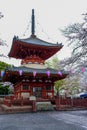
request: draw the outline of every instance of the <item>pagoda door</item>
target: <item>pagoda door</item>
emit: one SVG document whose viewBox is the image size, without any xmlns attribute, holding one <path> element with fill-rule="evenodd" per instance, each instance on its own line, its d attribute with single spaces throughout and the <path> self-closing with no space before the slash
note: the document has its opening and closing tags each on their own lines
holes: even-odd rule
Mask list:
<svg viewBox="0 0 87 130">
<path fill-rule="evenodd" d="M 42 87 L 33 87 L 33 95 L 37 97 L 42 97 Z"/>
</svg>

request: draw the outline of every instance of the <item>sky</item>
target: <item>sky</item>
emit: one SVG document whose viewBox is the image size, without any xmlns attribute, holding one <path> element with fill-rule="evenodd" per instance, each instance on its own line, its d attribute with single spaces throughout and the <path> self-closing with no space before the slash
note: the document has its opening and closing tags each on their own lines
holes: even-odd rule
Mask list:
<svg viewBox="0 0 87 130">
<path fill-rule="evenodd" d="M 4 53 L 7 56 L 11 48 L 12 42 L 14 35 L 18 36 L 20 38 L 26 38 L 30 36 L 31 34 L 31 23 L 30 25 L 31 19 L 31 13 L 32 9 L 35 9 L 35 32 L 37 36 L 38 37 L 46 41 L 54 43 L 61 43 L 65 46 L 58 52 L 58 58 L 61 59 L 65 58 L 69 56 L 71 51 L 70 50 L 67 46 L 67 42 L 65 38 L 62 34 L 60 30 L 60 29 L 64 29 L 67 26 L 74 23 L 81 22 L 82 22 L 83 17 L 82 14 L 87 13 L 87 0 L 0 0 L 0 13 L 1 11 L 4 16 L 1 20 L 0 18 L 0 39 L 4 40 L 8 46 L 0 47 L 0 53 Z M 14 65 L 17 66 L 19 66 L 21 61 L 13 58 L 0 58 L 0 60 Z"/>
</svg>

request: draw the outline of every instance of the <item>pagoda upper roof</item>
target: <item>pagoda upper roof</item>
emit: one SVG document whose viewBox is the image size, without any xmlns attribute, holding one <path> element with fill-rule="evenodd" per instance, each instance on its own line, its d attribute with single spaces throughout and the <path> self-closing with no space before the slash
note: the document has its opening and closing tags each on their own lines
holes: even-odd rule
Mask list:
<svg viewBox="0 0 87 130">
<path fill-rule="evenodd" d="M 19 39 L 19 38 L 15 36 L 13 39 L 13 41 L 11 49 L 9 55 L 9 57 L 20 58 L 18 59 L 23 59 L 30 54 L 26 52 L 30 52 L 28 51 L 33 49 L 35 50 L 36 49 L 40 51 L 40 50 L 43 51 L 43 56 L 41 57 L 44 61 L 45 60 L 49 58 L 56 53 L 63 47 L 62 43 L 58 44 L 57 42 L 56 44 L 54 43 L 47 42 L 38 38 L 34 35 L 32 35 L 28 38 L 24 39 Z M 44 54 L 44 50 L 47 50 L 46 54 L 45 52 Z M 47 49 L 51 49 L 50 51 Z M 40 49 L 42 48 L 43 50 Z"/>
<path fill-rule="evenodd" d="M 37 45 L 42 46 L 49 46 L 47 47 L 52 46 L 50 47 L 61 46 L 62 48 L 63 45 L 62 44 L 58 44 L 57 42 L 57 44 L 48 42 L 40 39 L 35 36 L 36 35 L 32 36 L 32 34 L 29 38 L 23 39 L 17 39 L 17 40 L 27 44 L 33 44 L 37 46 Z"/>
</svg>

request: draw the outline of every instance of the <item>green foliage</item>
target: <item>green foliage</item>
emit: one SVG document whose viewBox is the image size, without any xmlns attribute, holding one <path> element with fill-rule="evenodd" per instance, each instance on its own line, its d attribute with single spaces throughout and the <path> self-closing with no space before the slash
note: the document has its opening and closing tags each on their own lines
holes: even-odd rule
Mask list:
<svg viewBox="0 0 87 130">
<path fill-rule="evenodd" d="M 47 60 L 45 63 L 45 64 L 48 68 L 52 68 L 52 64 L 51 60 Z"/>
<path fill-rule="evenodd" d="M 3 84 L 0 84 L 0 95 L 7 95 L 9 92 L 9 86 L 3 86 Z"/>
<path fill-rule="evenodd" d="M 7 67 L 11 67 L 11 65 L 4 62 L 1 62 L 0 60 L 0 70 L 3 70 Z"/>
<path fill-rule="evenodd" d="M 45 62 L 46 66 L 49 68 L 58 69 L 58 60 L 59 62 L 57 55 L 54 56 L 50 59 Z"/>
<path fill-rule="evenodd" d="M 8 93 L 12 93 L 10 91 L 12 90 L 9 89 L 9 85 L 4 86 L 3 83 L 0 83 L 0 95 L 7 95 Z M 0 70 L 3 70 L 8 67 L 11 67 L 11 65 L 4 62 L 0 61 Z M 0 80 L 1 82 L 1 78 Z"/>
<path fill-rule="evenodd" d="M 57 56 L 58 55 L 54 56 L 49 60 L 46 61 L 46 66 L 49 68 L 58 69 L 58 63 L 59 61 Z M 64 80 L 58 80 L 60 81 L 56 81 L 54 87 L 55 85 L 55 90 L 58 96 L 60 93 L 60 91 L 65 89 L 65 87 L 63 86 L 65 82 Z"/>
<path fill-rule="evenodd" d="M 56 81 L 55 84 L 55 89 L 58 96 L 59 96 L 60 92 L 60 91 L 65 89 L 65 87 L 63 86 L 65 82 L 64 80 L 58 80 L 60 81 Z"/>
</svg>

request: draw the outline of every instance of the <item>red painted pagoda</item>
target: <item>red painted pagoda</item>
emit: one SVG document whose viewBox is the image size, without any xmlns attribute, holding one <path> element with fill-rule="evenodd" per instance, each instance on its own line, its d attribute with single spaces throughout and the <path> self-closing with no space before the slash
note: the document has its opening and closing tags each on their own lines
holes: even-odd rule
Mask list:
<svg viewBox="0 0 87 130">
<path fill-rule="evenodd" d="M 19 39 L 18 37 L 14 36 L 12 46 L 9 55 L 9 57 L 12 57 L 17 59 L 21 59 L 21 65 L 20 67 L 16 67 L 12 66 L 11 68 L 7 68 L 5 71 L 4 78 L 3 76 L 3 81 L 9 81 L 13 83 L 14 85 L 14 99 L 18 100 L 19 99 L 28 99 L 28 101 L 33 97 L 37 100 L 41 99 L 42 100 L 47 100 L 52 101 L 50 100 L 54 98 L 54 82 L 58 80 L 64 79 L 68 74 L 68 73 L 63 70 L 61 70 L 62 75 L 58 74 L 58 71 L 60 70 L 55 70 L 50 68 L 46 68 L 45 64 L 45 60 L 49 58 L 59 51 L 63 46 L 62 44 L 56 44 L 47 42 L 38 38 L 37 37 L 35 34 L 35 21 L 34 10 L 32 10 L 32 20 L 31 33 L 32 33 L 30 37 L 26 39 Z"/>
</svg>

